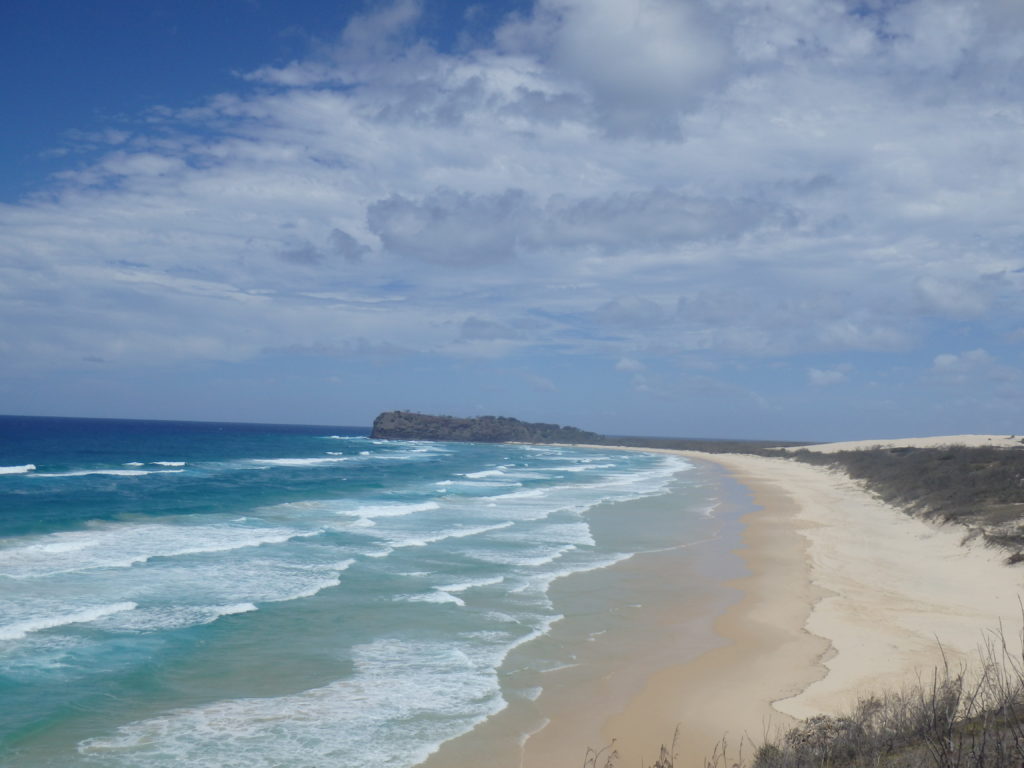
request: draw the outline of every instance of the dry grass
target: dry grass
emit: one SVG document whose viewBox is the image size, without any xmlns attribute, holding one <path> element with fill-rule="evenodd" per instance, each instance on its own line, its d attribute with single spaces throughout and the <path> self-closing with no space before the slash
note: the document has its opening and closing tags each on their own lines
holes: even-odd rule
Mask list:
<svg viewBox="0 0 1024 768">
<path fill-rule="evenodd" d="M 920 768 L 1020 768 L 1024 763 L 1024 662 L 1009 651 L 1001 633 L 995 633 L 982 650 L 981 669 L 955 668 L 948 663 L 906 689 L 860 700 L 851 713 L 837 717 L 823 715 L 810 718 L 778 738 L 766 740 L 755 751 L 752 768 L 878 768 L 883 766 Z"/>
</svg>

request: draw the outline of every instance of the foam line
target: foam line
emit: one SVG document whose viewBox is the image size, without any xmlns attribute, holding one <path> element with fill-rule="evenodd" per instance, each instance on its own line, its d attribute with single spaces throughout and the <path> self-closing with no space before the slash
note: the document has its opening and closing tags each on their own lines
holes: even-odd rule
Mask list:
<svg viewBox="0 0 1024 768">
<path fill-rule="evenodd" d="M 0 466 L 0 475 L 9 474 L 23 474 L 36 470 L 36 466 L 33 464 L 23 464 L 25 465 L 4 466 Z"/>
<path fill-rule="evenodd" d="M 21 639 L 31 633 L 46 629 L 78 623 L 87 623 L 114 614 L 134 610 L 138 605 L 133 602 L 121 602 L 108 605 L 92 607 L 71 613 L 40 617 L 35 619 L 18 622 L 0 628 L 0 640 L 14 640 Z"/>
</svg>

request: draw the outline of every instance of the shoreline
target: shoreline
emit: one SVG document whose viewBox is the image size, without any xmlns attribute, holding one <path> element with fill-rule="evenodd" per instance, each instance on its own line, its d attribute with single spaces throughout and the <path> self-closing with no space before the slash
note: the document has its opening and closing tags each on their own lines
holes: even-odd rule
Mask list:
<svg viewBox="0 0 1024 768">
<path fill-rule="evenodd" d="M 965 531 L 955 525 L 942 526 L 911 517 L 875 499 L 844 474 L 794 461 L 739 454 L 716 454 L 663 450 L 719 466 L 749 489 L 760 508 L 746 517 L 742 555 L 752 574 L 736 583 L 745 597 L 715 621 L 715 631 L 730 644 L 663 673 L 618 717 L 605 724 L 605 734 L 640 727 L 656 706 L 671 705 L 692 738 L 681 741 L 677 766 L 702 766 L 725 733 L 735 750 L 738 733 L 759 737 L 768 729 L 819 714 L 837 715 L 854 706 L 859 698 L 903 687 L 947 662 L 976 669 L 982 646 L 1000 630 L 1012 656 L 1020 657 L 1023 572 L 1003 563 L 1003 553 L 964 540 Z"/>
<path fill-rule="evenodd" d="M 727 749 L 729 765 L 742 753 L 749 755 L 765 734 L 792 726 L 797 720 L 774 706 L 777 701 L 797 694 L 827 674 L 822 662 L 831 649 L 828 641 L 804 629 L 814 605 L 826 594 L 812 582 L 805 541 L 793 513 L 795 505 L 787 490 L 697 452 L 665 451 L 685 456 L 690 461 L 716 466 L 748 491 L 754 508 L 742 517 L 741 548 L 736 551 L 748 573 L 727 583 L 742 596 L 713 621 L 713 630 L 724 644 L 699 657 L 661 670 L 620 714 L 604 723 L 602 731 L 607 739 L 617 737 L 624 763 L 655 760 L 660 744 L 668 745 L 677 727 L 677 768 L 702 768 L 719 748 Z"/>
<path fill-rule="evenodd" d="M 965 529 L 923 521 L 882 503 L 843 473 L 783 458 L 664 449 L 581 445 L 574 447 L 673 454 L 686 459 L 715 482 L 723 505 L 724 538 L 708 551 L 720 560 L 719 569 L 704 570 L 699 593 L 690 592 L 685 560 L 648 555 L 606 569 L 605 589 L 626 580 L 657 608 L 637 617 L 632 632 L 655 638 L 645 650 L 627 642 L 596 666 L 552 671 L 545 679 L 536 705 L 543 718 L 515 732 L 515 705 L 435 752 L 421 768 L 479 765 L 482 759 L 497 768 L 556 768 L 582 762 L 585 750 L 614 744 L 620 766 L 655 763 L 661 745 L 671 746 L 677 728 L 675 768 L 705 768 L 714 756 L 719 767 L 751 759 L 756 745 L 813 715 L 843 715 L 862 698 L 911 686 L 944 664 L 976 670 L 985 644 L 1001 631 L 1009 653 L 1020 659 L 1024 571 L 1004 563 L 1005 553 L 965 539 Z M 691 633 L 658 633 L 673 622 L 690 626 Z M 583 594 L 567 589 L 563 597 L 571 606 Z M 659 502 L 670 515 L 674 504 L 668 495 Z"/>
<path fill-rule="evenodd" d="M 602 724 L 622 711 L 653 675 L 683 659 L 694 659 L 723 642 L 712 630 L 712 622 L 738 595 L 727 583 L 742 573 L 742 562 L 731 553 L 739 545 L 740 513 L 750 505 L 741 488 L 717 468 L 684 469 L 667 494 L 599 505 L 587 513 L 595 541 L 614 542 L 619 536 L 646 538 L 648 546 L 638 554 L 601 569 L 577 573 L 553 583 L 549 597 L 561 620 L 553 624 L 548 634 L 516 650 L 500 673 L 508 706 L 464 735 L 445 743 L 419 766 L 423 768 L 444 768 L 485 764 L 501 768 L 555 768 L 582 763 L 587 747 L 605 747 Z M 515 692 L 535 685 L 538 697 L 524 703 Z M 563 658 L 561 665 L 537 667 L 537 660 Z M 709 505 L 704 515 L 678 515 L 678 509 L 699 510 Z M 742 494 L 742 506 L 725 504 Z M 711 506 L 724 504 L 718 512 L 711 515 Z M 667 739 L 675 723 L 668 723 Z"/>
<path fill-rule="evenodd" d="M 627 450 L 669 453 L 718 468 L 748 490 L 757 508 L 742 518 L 742 548 L 738 550 L 749 575 L 725 583 L 743 596 L 714 619 L 713 630 L 721 644 L 697 657 L 658 669 L 619 713 L 603 720 L 601 745 L 614 741 L 622 765 L 654 762 L 660 745 L 670 743 L 674 726 L 679 725 L 676 768 L 703 768 L 725 737 L 730 765 L 741 750 L 748 756 L 764 735 L 816 714 L 841 715 L 861 698 L 910 685 L 944 663 L 976 668 L 983 645 L 1001 630 L 1011 655 L 1020 656 L 1024 572 L 1003 563 L 1001 552 L 964 540 L 965 531 L 957 526 L 931 524 L 878 501 L 844 474 L 790 460 L 741 454 L 709 454 L 691 451 L 622 447 Z M 526 739 L 522 768 L 554 768 L 537 746 L 548 729 L 559 730 L 554 722 Z"/>
</svg>

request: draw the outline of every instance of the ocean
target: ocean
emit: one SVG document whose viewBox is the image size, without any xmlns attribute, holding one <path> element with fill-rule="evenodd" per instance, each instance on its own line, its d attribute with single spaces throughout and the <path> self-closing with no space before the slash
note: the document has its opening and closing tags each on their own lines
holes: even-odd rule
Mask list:
<svg viewBox="0 0 1024 768">
<path fill-rule="evenodd" d="M 547 672 L 578 664 L 576 648 L 624 624 L 638 597 L 615 589 L 558 600 L 556 584 L 586 586 L 595 575 L 647 554 L 721 539 L 720 486 L 702 470 L 673 455 L 588 448 L 372 440 L 365 428 L 19 417 L 0 417 L 0 764 L 19 768 L 88 766 L 121 767 L 415 766 L 437 749 L 511 707 L 520 713 L 523 733 L 542 724 L 534 711 Z"/>
</svg>

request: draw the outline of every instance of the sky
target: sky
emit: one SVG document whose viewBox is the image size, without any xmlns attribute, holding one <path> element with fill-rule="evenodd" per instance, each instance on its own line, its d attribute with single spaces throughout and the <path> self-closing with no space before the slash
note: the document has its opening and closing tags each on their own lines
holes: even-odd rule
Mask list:
<svg viewBox="0 0 1024 768">
<path fill-rule="evenodd" d="M 0 414 L 366 425 L 382 410 L 401 409 L 466 416 L 497 414 L 617 434 L 826 441 L 937 434 L 1024 433 L 1024 4 L 1014 0 L 550 0 L 473 3 L 468 0 L 220 0 L 7 0 L 0 13 Z"/>
</svg>

